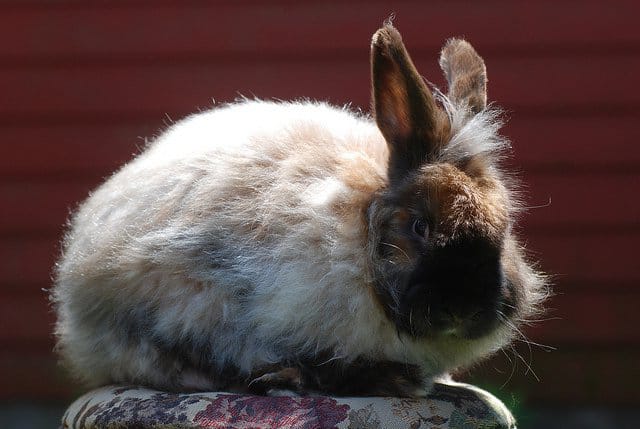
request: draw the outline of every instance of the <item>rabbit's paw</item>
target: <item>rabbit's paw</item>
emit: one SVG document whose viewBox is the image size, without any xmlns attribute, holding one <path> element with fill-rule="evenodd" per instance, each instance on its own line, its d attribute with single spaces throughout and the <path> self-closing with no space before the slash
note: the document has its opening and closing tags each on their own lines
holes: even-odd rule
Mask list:
<svg viewBox="0 0 640 429">
<path fill-rule="evenodd" d="M 343 396 L 387 396 L 417 398 L 426 397 L 430 388 L 430 384 L 426 382 L 419 367 L 415 365 L 391 361 L 382 361 L 374 362 L 362 359 L 358 359 L 348 365 L 341 365 L 334 362 L 318 365 L 305 365 L 304 370 L 303 384 L 311 390 L 327 392 Z"/>
<path fill-rule="evenodd" d="M 275 371 L 265 373 L 253 379 L 248 385 L 249 389 L 252 393 L 273 396 L 297 396 L 304 393 L 304 389 L 301 371 L 297 368 L 293 367 L 285 367 Z"/>
</svg>

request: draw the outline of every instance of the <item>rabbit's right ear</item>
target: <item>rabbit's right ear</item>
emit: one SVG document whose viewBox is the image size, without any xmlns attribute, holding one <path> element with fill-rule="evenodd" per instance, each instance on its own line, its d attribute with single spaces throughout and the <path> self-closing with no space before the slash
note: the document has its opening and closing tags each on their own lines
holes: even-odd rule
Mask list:
<svg viewBox="0 0 640 429">
<path fill-rule="evenodd" d="M 437 144 L 441 127 L 442 112 L 437 105 L 431 92 L 418 72 L 405 48 L 400 33 L 388 22 L 373 35 L 371 50 L 372 84 L 372 106 L 377 124 L 387 142 L 390 154 L 389 163 L 389 176 L 391 181 L 399 179 L 426 162 Z"/>
</svg>

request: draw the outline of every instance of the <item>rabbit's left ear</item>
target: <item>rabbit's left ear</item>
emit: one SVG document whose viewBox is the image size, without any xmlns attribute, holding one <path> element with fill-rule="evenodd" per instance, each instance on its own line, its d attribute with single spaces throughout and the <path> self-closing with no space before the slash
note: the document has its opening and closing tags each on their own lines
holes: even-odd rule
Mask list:
<svg viewBox="0 0 640 429">
<path fill-rule="evenodd" d="M 485 64 L 483 60 L 469 43 L 461 39 L 449 39 L 442 50 L 439 63 L 444 73 L 448 83 L 448 97 L 453 104 L 460 106 L 466 106 L 475 114 L 485 109 L 487 101 L 487 77 Z"/>
<path fill-rule="evenodd" d="M 398 180 L 427 161 L 437 144 L 442 126 L 443 113 L 437 105 L 431 92 L 418 72 L 404 46 L 400 34 L 391 24 L 387 23 L 373 35 L 371 50 L 372 84 L 372 106 L 377 124 L 387 142 L 390 154 L 389 163 L 389 176 L 391 181 Z"/>
</svg>

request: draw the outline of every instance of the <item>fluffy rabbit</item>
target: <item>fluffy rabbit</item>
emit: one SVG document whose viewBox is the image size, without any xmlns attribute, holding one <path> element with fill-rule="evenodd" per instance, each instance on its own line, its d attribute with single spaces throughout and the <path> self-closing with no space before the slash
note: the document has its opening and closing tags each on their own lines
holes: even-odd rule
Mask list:
<svg viewBox="0 0 640 429">
<path fill-rule="evenodd" d="M 72 218 L 56 273 L 52 298 L 58 317 L 56 329 L 59 351 L 74 372 L 89 385 L 130 382 L 175 391 L 223 389 L 267 393 L 280 389 L 348 395 L 425 396 L 434 377 L 474 362 L 506 345 L 544 297 L 544 279 L 529 266 L 511 230 L 518 208 L 510 182 L 497 164 L 509 143 L 498 135 L 499 121 L 495 111 L 486 107 L 486 75 L 484 63 L 468 42 L 452 39 L 443 47 L 440 62 L 449 84 L 448 94 L 432 93 L 416 70 L 395 28 L 387 23 L 373 35 L 371 47 L 373 118 L 318 102 L 271 102 L 246 100 L 193 115 L 173 125 L 150 146 L 93 192 Z"/>
</svg>

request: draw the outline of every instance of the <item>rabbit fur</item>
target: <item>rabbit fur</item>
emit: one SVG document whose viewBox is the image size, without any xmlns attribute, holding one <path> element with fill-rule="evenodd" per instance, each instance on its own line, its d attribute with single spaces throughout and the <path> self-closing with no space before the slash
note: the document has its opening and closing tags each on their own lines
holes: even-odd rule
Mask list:
<svg viewBox="0 0 640 429">
<path fill-rule="evenodd" d="M 424 396 L 434 378 L 485 357 L 511 341 L 519 324 L 536 311 L 545 294 L 544 278 L 527 263 L 512 230 L 518 206 L 514 185 L 498 164 L 510 144 L 498 134 L 500 123 L 496 110 L 486 107 L 486 74 L 483 61 L 466 41 L 452 39 L 444 47 L 440 62 L 449 83 L 449 94 L 432 93 L 415 69 L 397 31 L 388 23 L 372 37 L 373 116 L 312 101 L 282 102 L 244 100 L 193 115 L 174 124 L 139 155 L 98 187 L 72 216 L 56 271 L 52 300 L 58 317 L 56 327 L 58 350 L 72 371 L 90 387 L 110 383 L 137 383 L 161 389 L 180 391 L 225 389 L 273 392 L 276 388 L 344 394 Z"/>
</svg>

